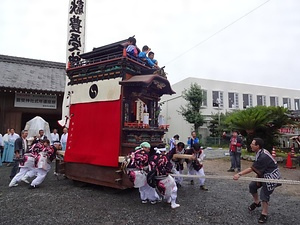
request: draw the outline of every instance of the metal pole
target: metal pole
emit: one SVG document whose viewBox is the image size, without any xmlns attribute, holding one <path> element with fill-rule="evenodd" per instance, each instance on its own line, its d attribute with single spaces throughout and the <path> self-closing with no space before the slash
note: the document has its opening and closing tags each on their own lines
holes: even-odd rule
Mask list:
<svg viewBox="0 0 300 225">
<path fill-rule="evenodd" d="M 218 134 L 219 132 L 218 136 L 219 148 L 220 146 L 220 139 L 221 141 L 220 136 L 220 105 L 221 101 L 218 97 L 217 99 L 218 109 L 218 132 L 219 130 Z"/>
<path fill-rule="evenodd" d="M 220 139 L 221 141 L 220 134 L 220 102 L 218 105 L 218 124 L 219 136 L 218 134 L 219 138 L 219 148 L 220 146 Z"/>
</svg>

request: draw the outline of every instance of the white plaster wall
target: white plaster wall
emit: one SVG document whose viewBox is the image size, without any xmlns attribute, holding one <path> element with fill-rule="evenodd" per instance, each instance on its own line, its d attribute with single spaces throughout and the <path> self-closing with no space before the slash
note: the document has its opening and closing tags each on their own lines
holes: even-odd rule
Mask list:
<svg viewBox="0 0 300 225">
<path fill-rule="evenodd" d="M 197 78 L 193 78 L 189 77 L 173 85 L 172 84 L 172 89 L 177 93 L 171 96 L 166 95 L 161 98 L 161 102 L 165 102 L 162 106 L 162 114 L 165 117 L 166 123 L 170 125 L 169 130 L 166 135 L 167 140 L 177 134 L 181 137 L 179 138 L 186 143 L 187 137 L 190 136 L 190 132 L 193 130 L 193 126 L 185 121 L 181 115 L 177 112 L 180 106 L 186 104 L 186 101 L 181 96 L 183 90 L 190 88 L 191 83 L 196 83 L 200 85 L 202 89 L 207 90 L 207 107 L 202 108 L 202 114 L 206 116 L 220 112 L 232 111 L 228 105 L 228 92 L 235 92 L 239 93 L 239 109 L 243 109 L 243 94 L 252 94 L 253 107 L 257 105 L 257 95 L 266 95 L 266 102 L 267 106 L 270 106 L 270 96 L 277 96 L 279 101 L 279 106 L 283 106 L 283 97 L 291 98 L 291 109 L 295 111 L 295 106 L 294 99 L 300 99 L 300 90 L 286 89 L 274 87 L 261 86 L 230 82 L 212 80 Z M 219 109 L 212 106 L 212 91 L 223 91 L 224 107 Z M 206 125 L 200 131 L 204 138 L 209 133 L 205 131 Z"/>
</svg>

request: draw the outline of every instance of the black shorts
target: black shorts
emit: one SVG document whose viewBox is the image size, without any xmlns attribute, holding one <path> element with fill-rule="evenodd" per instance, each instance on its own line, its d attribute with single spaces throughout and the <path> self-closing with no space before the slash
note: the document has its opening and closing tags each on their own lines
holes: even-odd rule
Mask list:
<svg viewBox="0 0 300 225">
<path fill-rule="evenodd" d="M 269 191 L 267 188 L 267 187 L 266 183 L 262 182 L 264 183 L 252 181 L 249 185 L 249 191 L 251 194 L 255 194 L 259 188 L 261 188 L 260 195 L 260 197 L 261 201 L 268 202 L 269 202 L 270 198 L 270 196 L 273 192 L 275 190 Z"/>
</svg>

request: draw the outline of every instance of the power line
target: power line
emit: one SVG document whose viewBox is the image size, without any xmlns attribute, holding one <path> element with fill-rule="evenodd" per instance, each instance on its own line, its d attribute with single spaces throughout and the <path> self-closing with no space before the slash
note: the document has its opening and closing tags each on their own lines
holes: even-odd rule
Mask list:
<svg viewBox="0 0 300 225">
<path fill-rule="evenodd" d="M 270 1 L 272 0 L 268 0 L 251 10 L 242 16 L 237 19 L 226 26 L 217 31 L 208 37 L 197 44 L 191 48 L 182 53 L 171 60 L 164 65 L 166 65 L 171 63 L 175 61 L 179 58 L 181 57 L 195 48 L 209 40 L 213 37 L 220 33 L 229 27 L 236 23 L 240 20 L 247 16 Z"/>
</svg>

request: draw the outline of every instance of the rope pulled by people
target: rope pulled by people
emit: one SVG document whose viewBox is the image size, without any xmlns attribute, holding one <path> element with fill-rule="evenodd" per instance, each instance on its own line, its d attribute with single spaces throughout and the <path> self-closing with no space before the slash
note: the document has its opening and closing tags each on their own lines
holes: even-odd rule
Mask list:
<svg viewBox="0 0 300 225">
<path fill-rule="evenodd" d="M 248 181 L 262 182 L 269 183 L 287 184 L 290 185 L 300 185 L 300 181 L 295 180 L 277 179 L 255 178 L 257 177 L 248 177 L 242 176 L 244 177 L 240 177 L 239 180 Z M 214 179 L 218 179 L 233 180 L 233 177 L 231 176 L 210 175 L 201 176 L 195 175 L 176 174 L 169 174 L 174 177 L 193 178 L 201 178 Z"/>
</svg>

